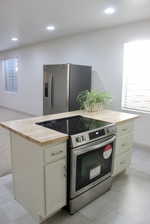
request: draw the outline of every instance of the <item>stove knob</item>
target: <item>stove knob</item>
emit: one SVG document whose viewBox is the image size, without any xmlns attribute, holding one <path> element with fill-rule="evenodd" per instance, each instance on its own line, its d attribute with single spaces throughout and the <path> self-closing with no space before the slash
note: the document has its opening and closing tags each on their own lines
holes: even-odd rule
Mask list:
<svg viewBox="0 0 150 224">
<path fill-rule="evenodd" d="M 82 141 L 81 137 L 79 135 L 77 138 L 76 136 L 76 141 L 77 143 L 81 143 Z"/>
<path fill-rule="evenodd" d="M 84 136 L 82 136 L 82 141 L 86 141 L 86 137 Z"/>
<path fill-rule="evenodd" d="M 111 129 L 109 128 L 107 128 L 107 133 L 111 133 Z"/>
</svg>

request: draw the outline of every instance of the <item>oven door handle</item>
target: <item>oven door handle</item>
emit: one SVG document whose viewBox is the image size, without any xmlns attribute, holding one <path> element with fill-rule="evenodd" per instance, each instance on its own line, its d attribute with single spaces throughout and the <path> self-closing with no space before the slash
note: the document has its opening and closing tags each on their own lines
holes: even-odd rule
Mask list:
<svg viewBox="0 0 150 224">
<path fill-rule="evenodd" d="M 79 148 L 73 152 L 77 155 L 78 155 L 88 152 L 95 150 L 102 147 L 115 141 L 116 137 L 117 136 L 113 136 L 113 137 L 105 141 L 98 144 L 99 143 L 89 146 L 91 147 L 88 146 L 87 148 L 86 146 L 83 148 Z"/>
</svg>

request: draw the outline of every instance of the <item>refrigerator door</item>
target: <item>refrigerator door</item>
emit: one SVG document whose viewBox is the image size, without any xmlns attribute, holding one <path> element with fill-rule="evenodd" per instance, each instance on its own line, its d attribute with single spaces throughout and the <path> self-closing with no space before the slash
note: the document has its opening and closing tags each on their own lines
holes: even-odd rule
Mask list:
<svg viewBox="0 0 150 224">
<path fill-rule="evenodd" d="M 69 81 L 70 85 L 69 98 L 69 111 L 71 111 L 79 109 L 79 105 L 77 103 L 76 99 L 78 95 L 81 91 L 88 90 L 90 91 L 91 89 L 91 79 L 92 67 L 90 66 L 80 65 L 76 65 L 70 64 L 70 72 Z"/>
<path fill-rule="evenodd" d="M 68 65 L 45 65 L 44 68 L 44 97 L 43 102 L 44 100 L 43 113 L 46 114 L 50 114 L 63 112 L 67 112 L 68 110 L 68 104 L 69 84 L 69 78 Z"/>
</svg>

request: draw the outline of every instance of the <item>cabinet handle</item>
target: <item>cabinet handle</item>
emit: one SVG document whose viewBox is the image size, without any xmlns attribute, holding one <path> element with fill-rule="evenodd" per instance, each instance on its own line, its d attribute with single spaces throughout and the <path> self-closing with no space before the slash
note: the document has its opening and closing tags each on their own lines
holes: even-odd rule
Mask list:
<svg viewBox="0 0 150 224">
<path fill-rule="evenodd" d="M 122 147 L 125 147 L 127 145 L 124 143 L 123 142 Z"/>
<path fill-rule="evenodd" d="M 121 130 L 123 131 L 127 131 L 127 129 L 125 128 L 123 129 Z"/>
<path fill-rule="evenodd" d="M 64 166 L 64 177 L 66 177 L 67 176 L 66 171 L 66 166 Z"/>
<path fill-rule="evenodd" d="M 125 161 L 121 161 L 120 164 L 121 165 L 125 164 L 127 162 Z"/>
<path fill-rule="evenodd" d="M 51 153 L 52 156 L 55 156 L 60 154 L 64 152 L 61 150 L 60 151 Z"/>
</svg>

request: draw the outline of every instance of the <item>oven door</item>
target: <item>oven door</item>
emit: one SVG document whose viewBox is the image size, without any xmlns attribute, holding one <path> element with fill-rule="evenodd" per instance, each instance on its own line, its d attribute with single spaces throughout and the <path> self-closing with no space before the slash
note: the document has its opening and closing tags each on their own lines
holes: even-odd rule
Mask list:
<svg viewBox="0 0 150 224">
<path fill-rule="evenodd" d="M 104 140 L 100 140 L 77 148 L 72 150 L 71 157 L 71 167 L 70 188 L 71 198 L 73 198 L 85 191 L 86 191 L 97 184 L 103 181 L 107 178 L 111 176 L 112 167 L 113 151 L 114 146 L 116 137 L 112 136 Z"/>
</svg>

